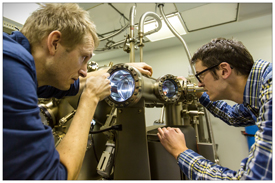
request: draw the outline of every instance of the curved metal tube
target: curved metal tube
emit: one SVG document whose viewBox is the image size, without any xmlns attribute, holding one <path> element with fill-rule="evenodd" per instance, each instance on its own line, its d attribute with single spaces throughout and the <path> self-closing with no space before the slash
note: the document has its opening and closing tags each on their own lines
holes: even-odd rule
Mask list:
<svg viewBox="0 0 275 183">
<path fill-rule="evenodd" d="M 191 55 L 188 49 L 187 45 L 184 40 L 180 35 L 172 26 L 166 17 L 164 12 L 163 10 L 163 6 L 165 5 L 161 4 L 159 6 L 160 12 L 165 22 L 172 33 L 180 40 L 183 45 L 185 49 L 185 51 L 187 55 L 189 62 L 193 75 L 195 75 L 195 72 L 193 66 L 192 68 L 191 59 Z"/>
<path fill-rule="evenodd" d="M 140 19 L 139 24 L 139 33 L 138 33 L 140 41 L 139 45 L 140 49 L 140 62 L 143 62 L 143 45 L 144 47 L 143 41 L 143 37 L 146 35 L 148 35 L 156 32 L 160 30 L 162 26 L 162 23 L 160 18 L 159 15 L 153 12 L 147 12 L 143 14 Z M 158 23 L 158 27 L 152 30 L 147 32 L 144 35 L 144 25 L 145 19 L 149 16 L 150 16 L 154 18 Z"/>
<path fill-rule="evenodd" d="M 122 28 L 116 32 L 111 35 L 107 37 L 105 37 L 101 39 L 98 40 L 103 41 L 105 40 L 113 37 L 119 34 L 126 29 L 129 25 L 128 23 L 127 25 L 126 25 Z"/>
<path fill-rule="evenodd" d="M 130 27 L 134 28 L 134 24 L 135 24 L 134 20 L 136 11 L 136 7 L 134 6 L 132 6 L 130 12 Z M 134 30 L 135 29 L 130 30 L 130 38 L 133 38 L 133 34 Z"/>
<path fill-rule="evenodd" d="M 139 24 L 139 36 L 143 36 L 151 34 L 160 30 L 162 26 L 162 23 L 160 18 L 159 15 L 153 12 L 147 12 L 143 14 L 140 19 Z M 144 35 L 144 25 L 145 19 L 149 16 L 150 16 L 154 18 L 156 18 L 154 19 L 158 22 L 158 26 L 157 28 L 147 32 Z M 143 35 L 140 35 L 141 34 Z"/>
</svg>

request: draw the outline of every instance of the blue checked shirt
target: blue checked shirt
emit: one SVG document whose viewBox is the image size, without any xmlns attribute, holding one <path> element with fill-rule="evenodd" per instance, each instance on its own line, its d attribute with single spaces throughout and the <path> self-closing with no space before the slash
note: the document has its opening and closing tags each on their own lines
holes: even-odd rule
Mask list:
<svg viewBox="0 0 275 183">
<path fill-rule="evenodd" d="M 248 157 L 242 160 L 238 171 L 231 170 L 211 162 L 195 152 L 189 149 L 180 154 L 178 158 L 178 164 L 183 172 L 189 179 L 196 180 L 272 180 L 272 63 L 261 60 L 258 60 L 253 66 L 247 81 L 244 92 L 243 100 L 243 104 L 237 104 L 232 107 L 223 101 L 211 102 L 208 95 L 205 92 L 200 99 L 201 104 L 205 106 L 214 116 L 219 118 L 224 121 L 229 125 L 232 125 L 237 127 L 242 126 L 257 125 L 259 129 L 255 135 L 255 143 L 251 148 Z"/>
</svg>

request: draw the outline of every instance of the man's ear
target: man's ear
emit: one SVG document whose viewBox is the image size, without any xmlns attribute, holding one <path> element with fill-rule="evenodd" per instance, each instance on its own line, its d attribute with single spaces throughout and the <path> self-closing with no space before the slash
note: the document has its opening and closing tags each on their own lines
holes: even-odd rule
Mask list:
<svg viewBox="0 0 275 183">
<path fill-rule="evenodd" d="M 232 73 L 232 69 L 228 63 L 226 62 L 222 62 L 220 65 L 220 67 L 222 71 L 222 75 L 221 75 L 223 79 L 227 79 L 231 74 Z"/>
<path fill-rule="evenodd" d="M 47 44 L 48 49 L 50 54 L 53 55 L 55 54 L 58 47 L 58 43 L 60 43 L 61 39 L 61 32 L 56 30 L 54 31 L 53 31 L 48 35 Z"/>
</svg>

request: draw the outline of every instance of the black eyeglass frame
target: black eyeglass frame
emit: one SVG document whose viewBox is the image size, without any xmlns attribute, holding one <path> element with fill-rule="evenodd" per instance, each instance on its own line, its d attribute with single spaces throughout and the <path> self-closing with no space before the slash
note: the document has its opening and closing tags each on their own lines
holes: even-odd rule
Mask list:
<svg viewBox="0 0 275 183">
<path fill-rule="evenodd" d="M 216 67 L 220 65 L 222 63 L 218 63 L 220 64 L 215 65 L 204 70 L 196 74 L 195 75 L 195 76 L 198 80 L 201 84 L 202 82 L 198 76 L 207 71 Z M 233 69 L 233 68 L 230 64 L 230 68 Z"/>
<path fill-rule="evenodd" d="M 196 74 L 195 75 L 196 79 L 197 78 L 200 83 L 202 83 L 202 82 L 198 76 L 207 71 L 216 67 L 220 65 L 222 63 L 218 63 L 220 64 L 215 65 L 204 70 Z"/>
</svg>

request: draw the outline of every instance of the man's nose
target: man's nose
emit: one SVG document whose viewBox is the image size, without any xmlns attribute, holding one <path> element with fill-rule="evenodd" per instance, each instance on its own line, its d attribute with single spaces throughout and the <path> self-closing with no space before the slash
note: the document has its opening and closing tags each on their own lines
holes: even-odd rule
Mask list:
<svg viewBox="0 0 275 183">
<path fill-rule="evenodd" d="M 87 75 L 87 64 L 85 64 L 79 71 L 79 75 L 82 77 L 86 77 Z"/>
<path fill-rule="evenodd" d="M 198 86 L 201 87 L 205 86 L 204 85 L 203 83 L 199 82 L 198 81 Z"/>
</svg>

